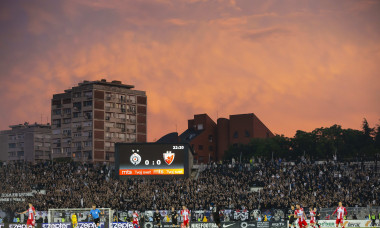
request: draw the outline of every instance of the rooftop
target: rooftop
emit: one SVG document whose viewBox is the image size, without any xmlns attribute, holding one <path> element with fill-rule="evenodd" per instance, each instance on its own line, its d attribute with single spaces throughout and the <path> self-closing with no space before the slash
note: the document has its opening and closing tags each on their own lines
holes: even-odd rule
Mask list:
<svg viewBox="0 0 380 228">
<path fill-rule="evenodd" d="M 78 86 L 86 85 L 91 84 L 104 85 L 118 87 L 130 89 L 133 89 L 134 87 L 134 85 L 130 85 L 122 84 L 122 82 L 118 80 L 114 80 L 109 82 L 108 83 L 106 79 L 100 79 L 102 80 L 90 81 L 84 80 L 83 82 L 79 83 L 78 82 Z"/>
<path fill-rule="evenodd" d="M 8 126 L 12 129 L 18 129 L 35 128 L 49 128 L 51 127 L 50 124 L 40 124 L 36 123 L 32 124 L 29 124 L 29 122 L 25 122 L 24 124 L 12 125 Z"/>
</svg>

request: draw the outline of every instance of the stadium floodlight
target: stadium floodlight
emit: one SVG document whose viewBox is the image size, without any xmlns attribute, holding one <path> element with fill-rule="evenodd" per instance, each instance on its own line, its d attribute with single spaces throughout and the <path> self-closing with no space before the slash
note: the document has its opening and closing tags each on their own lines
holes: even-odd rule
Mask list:
<svg viewBox="0 0 380 228">
<path fill-rule="evenodd" d="M 54 227 L 49 225 L 58 224 L 63 224 L 72 225 L 72 215 L 75 214 L 77 219 L 78 224 L 88 224 L 84 227 L 97 227 L 90 216 L 90 212 L 93 208 L 55 208 L 53 209 L 48 209 L 48 223 L 49 227 Z M 112 226 L 112 217 L 114 211 L 110 208 L 98 208 L 101 212 L 100 219 L 101 227 L 107 228 Z"/>
</svg>

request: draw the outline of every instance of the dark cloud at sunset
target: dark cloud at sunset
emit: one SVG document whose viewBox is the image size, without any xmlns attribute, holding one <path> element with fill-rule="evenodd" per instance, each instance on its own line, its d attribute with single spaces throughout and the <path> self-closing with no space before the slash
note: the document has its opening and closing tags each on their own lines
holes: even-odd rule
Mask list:
<svg viewBox="0 0 380 228">
<path fill-rule="evenodd" d="M 274 133 L 293 136 L 297 129 L 308 130 L 337 123 L 346 128 L 360 128 L 362 119 L 367 118 L 371 126 L 380 123 L 380 1 L 374 0 L 314 1 L 274 0 L 155 0 L 121 1 L 117 0 L 101 1 L 96 0 L 64 1 L 20 1 L 9 0 L 0 2 L 0 67 L 1 71 L 0 81 L 0 129 L 6 129 L 9 124 L 40 121 L 42 113 L 44 123 L 48 114 L 50 122 L 50 100 L 53 93 L 59 93 L 84 80 L 120 80 L 148 93 L 148 140 L 152 141 L 169 132 L 175 131 L 177 125 L 180 132 L 186 128 L 188 119 L 198 113 L 207 113 L 214 119 L 234 114 L 254 112 Z"/>
</svg>

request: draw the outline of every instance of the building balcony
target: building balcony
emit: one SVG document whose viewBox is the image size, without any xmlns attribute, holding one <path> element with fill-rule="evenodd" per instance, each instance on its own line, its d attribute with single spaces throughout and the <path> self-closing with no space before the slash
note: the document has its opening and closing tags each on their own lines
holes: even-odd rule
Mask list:
<svg viewBox="0 0 380 228">
<path fill-rule="evenodd" d="M 35 159 L 44 160 L 49 160 L 50 159 L 50 155 L 35 155 Z"/>
<path fill-rule="evenodd" d="M 63 114 L 52 114 L 51 119 L 61 119 L 63 116 Z M 53 123 L 52 126 L 54 125 Z"/>
<path fill-rule="evenodd" d="M 127 129 L 127 132 L 130 133 L 136 133 L 136 129 Z"/>
<path fill-rule="evenodd" d="M 84 111 L 92 111 L 92 106 L 85 106 L 81 109 Z"/>
<path fill-rule="evenodd" d="M 118 118 L 112 117 L 110 117 L 109 120 L 109 122 L 117 122 L 118 120 Z"/>
<path fill-rule="evenodd" d="M 127 109 L 127 113 L 130 114 L 136 114 L 136 110 Z"/>
<path fill-rule="evenodd" d="M 91 126 L 82 126 L 82 131 L 89 131 L 93 130 L 93 127 Z"/>
</svg>

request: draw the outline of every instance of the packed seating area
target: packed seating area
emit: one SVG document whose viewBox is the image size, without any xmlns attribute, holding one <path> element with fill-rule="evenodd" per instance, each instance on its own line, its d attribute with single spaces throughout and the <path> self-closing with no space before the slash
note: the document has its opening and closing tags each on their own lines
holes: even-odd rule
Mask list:
<svg viewBox="0 0 380 228">
<path fill-rule="evenodd" d="M 26 211 L 28 201 L 32 203 L 37 210 L 46 211 L 50 208 L 77 208 L 90 207 L 94 203 L 100 207 L 105 207 L 120 210 L 132 210 L 167 209 L 173 206 L 178 209 L 184 204 L 190 209 L 207 209 L 212 205 L 217 204 L 230 209 L 243 209 L 287 208 L 292 204 L 299 203 L 304 206 L 333 207 L 341 200 L 345 206 L 351 207 L 372 205 L 378 207 L 380 200 L 380 176 L 376 169 L 359 163 L 340 163 L 328 162 L 324 164 L 312 163 L 306 160 L 293 163 L 279 160 L 273 161 L 258 160 L 250 164 L 231 163 L 215 164 L 210 164 L 198 174 L 196 178 L 163 180 L 137 179 L 122 181 L 113 179 L 114 171 L 111 166 L 74 163 L 55 163 L 47 162 L 38 164 L 16 163 L 3 164 L 0 169 L 0 190 L 1 194 L 12 193 L 21 193 L 35 191 L 40 192 L 27 197 L 25 202 L 10 202 L 0 201 L 0 207 L 3 211 L 12 212 Z M 252 187 L 263 188 L 259 191 L 252 191 Z"/>
</svg>

